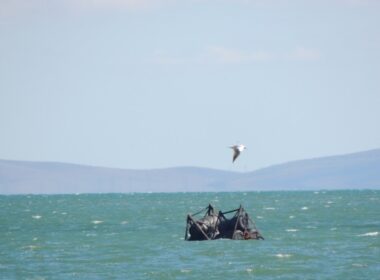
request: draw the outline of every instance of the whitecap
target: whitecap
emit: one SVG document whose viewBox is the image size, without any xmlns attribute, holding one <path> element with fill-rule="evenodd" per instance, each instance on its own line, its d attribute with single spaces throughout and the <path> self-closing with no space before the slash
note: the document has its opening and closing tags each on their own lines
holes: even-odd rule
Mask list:
<svg viewBox="0 0 380 280">
<path fill-rule="evenodd" d="M 105 221 L 95 220 L 91 222 L 94 224 L 100 224 L 104 222 Z"/>
<path fill-rule="evenodd" d="M 290 214 L 289 219 L 294 219 L 295 216 L 291 215 Z"/>
<path fill-rule="evenodd" d="M 271 207 L 265 207 L 264 210 L 274 210 L 277 208 Z"/>
<path fill-rule="evenodd" d="M 261 216 L 256 216 L 257 219 L 263 219 L 263 217 Z"/>
<path fill-rule="evenodd" d="M 181 273 L 189 273 L 192 271 L 189 269 L 181 269 L 181 271 L 180 269 Z"/>
<path fill-rule="evenodd" d="M 39 246 L 33 245 L 27 245 L 29 246 L 24 246 L 23 249 L 31 250 L 35 250 L 39 248 Z"/>
<path fill-rule="evenodd" d="M 286 229 L 287 232 L 296 232 L 300 230 L 297 229 Z"/>
<path fill-rule="evenodd" d="M 279 254 L 274 255 L 279 258 L 288 258 L 292 256 L 291 254 L 283 254 L 279 253 Z"/>
<path fill-rule="evenodd" d="M 247 267 L 246 272 L 251 273 L 253 272 L 253 269 L 252 268 L 248 268 Z"/>
<path fill-rule="evenodd" d="M 312 229 L 317 229 L 317 227 L 315 226 L 308 226 L 305 228 Z"/>
<path fill-rule="evenodd" d="M 43 217 L 39 215 L 33 215 L 32 218 L 35 219 L 40 219 Z"/>
<path fill-rule="evenodd" d="M 378 236 L 379 234 L 379 232 L 369 232 L 367 233 L 366 233 L 358 235 L 359 236 Z"/>
<path fill-rule="evenodd" d="M 355 267 L 367 267 L 367 264 L 353 263 L 352 262 L 352 266 Z"/>
<path fill-rule="evenodd" d="M 124 221 L 123 221 L 120 223 L 124 225 L 129 223 L 128 222 L 127 220 L 126 220 Z"/>
<path fill-rule="evenodd" d="M 305 206 L 300 209 L 302 210 L 308 210 L 309 208 Z"/>
</svg>

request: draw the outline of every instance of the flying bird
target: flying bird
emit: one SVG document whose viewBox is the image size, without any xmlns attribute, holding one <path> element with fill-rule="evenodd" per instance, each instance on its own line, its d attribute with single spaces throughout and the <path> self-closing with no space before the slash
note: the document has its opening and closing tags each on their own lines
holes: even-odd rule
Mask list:
<svg viewBox="0 0 380 280">
<path fill-rule="evenodd" d="M 243 150 L 246 149 L 246 146 L 241 144 L 237 144 L 239 145 L 230 146 L 231 149 L 233 149 L 233 158 L 232 162 L 234 162 Z"/>
</svg>

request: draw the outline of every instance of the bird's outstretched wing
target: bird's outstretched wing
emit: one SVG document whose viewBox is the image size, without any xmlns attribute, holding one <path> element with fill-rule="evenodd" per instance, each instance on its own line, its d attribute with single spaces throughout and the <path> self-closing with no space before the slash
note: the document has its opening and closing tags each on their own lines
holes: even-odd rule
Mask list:
<svg viewBox="0 0 380 280">
<path fill-rule="evenodd" d="M 240 152 L 237 148 L 233 148 L 234 151 L 233 158 L 232 162 L 234 162 L 240 154 Z"/>
</svg>

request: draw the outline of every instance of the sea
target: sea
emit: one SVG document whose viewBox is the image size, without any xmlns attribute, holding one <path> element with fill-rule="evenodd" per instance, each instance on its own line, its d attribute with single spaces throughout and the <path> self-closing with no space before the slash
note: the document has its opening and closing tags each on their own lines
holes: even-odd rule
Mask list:
<svg viewBox="0 0 380 280">
<path fill-rule="evenodd" d="M 149 193 L 103 194 L 41 195 L 18 195 L 0 196 L 0 279 L 380 279 L 380 190 L 320 191 L 245 192 L 207 193 Z M 238 240 L 184 241 L 187 213 L 195 213 L 210 204 L 222 211 L 235 209 L 242 205 L 254 221 L 265 240 Z"/>
</svg>

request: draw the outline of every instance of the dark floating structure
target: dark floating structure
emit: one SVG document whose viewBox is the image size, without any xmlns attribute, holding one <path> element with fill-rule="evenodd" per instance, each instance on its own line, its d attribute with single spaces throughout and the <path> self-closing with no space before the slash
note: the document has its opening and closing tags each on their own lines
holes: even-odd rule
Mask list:
<svg viewBox="0 0 380 280">
<path fill-rule="evenodd" d="M 238 209 L 236 209 L 229 211 L 216 213 L 214 208 L 211 204 L 195 214 L 188 214 L 187 219 L 187 223 L 185 236 L 185 240 L 191 241 L 200 240 L 211 240 L 223 238 L 228 239 L 242 240 L 259 239 L 264 239 L 256 228 L 255 224 L 241 205 Z M 197 220 L 193 217 L 200 214 L 205 211 L 203 218 Z M 229 219 L 224 215 L 235 212 L 234 216 Z"/>
</svg>

